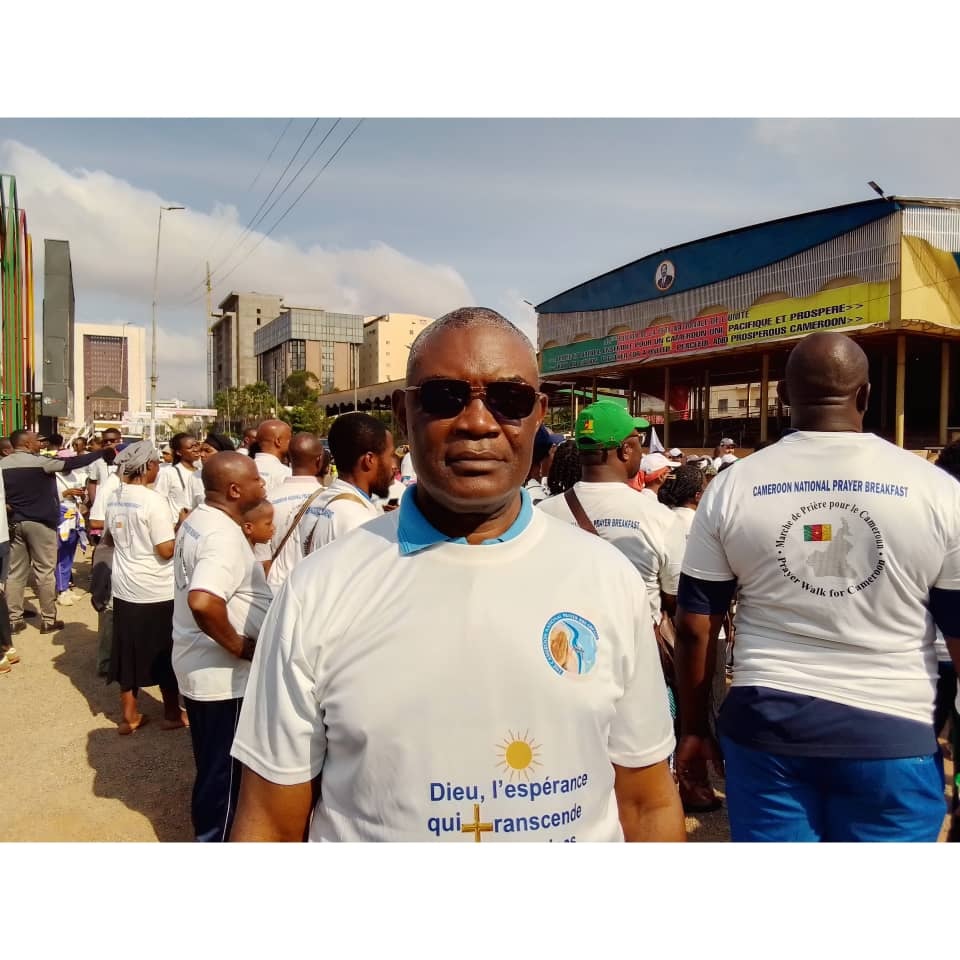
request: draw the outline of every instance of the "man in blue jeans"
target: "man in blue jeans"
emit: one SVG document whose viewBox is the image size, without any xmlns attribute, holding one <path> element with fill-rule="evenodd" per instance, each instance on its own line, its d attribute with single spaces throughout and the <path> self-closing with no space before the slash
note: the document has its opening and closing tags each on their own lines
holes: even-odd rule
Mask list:
<svg viewBox="0 0 960 960">
<path fill-rule="evenodd" d="M 782 401 L 790 406 L 793 431 L 776 443 L 733 465 L 712 483 L 701 501 L 688 541 L 678 595 L 677 659 L 681 728 L 676 767 L 695 775 L 721 763 L 718 745 L 710 738 L 706 704 L 720 623 L 735 589 L 739 588 L 734 682 L 720 713 L 719 728 L 733 841 L 935 841 L 946 814 L 940 758 L 932 721 L 936 682 L 935 623 L 943 632 L 954 663 L 960 665 L 960 485 L 926 461 L 862 430 L 870 392 L 867 356 L 850 338 L 832 332 L 807 336 L 791 353 L 779 389 Z"/>
</svg>

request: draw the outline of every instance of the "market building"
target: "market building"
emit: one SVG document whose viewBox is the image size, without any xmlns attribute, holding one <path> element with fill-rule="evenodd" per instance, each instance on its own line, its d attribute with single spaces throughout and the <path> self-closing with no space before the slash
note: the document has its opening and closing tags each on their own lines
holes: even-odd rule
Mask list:
<svg viewBox="0 0 960 960">
<path fill-rule="evenodd" d="M 960 200 L 889 197 L 829 208 L 749 226 L 662 250 L 571 288 L 537 305 L 541 375 L 554 402 L 577 406 L 583 394 L 623 393 L 638 414 L 643 395 L 664 399 L 662 437 L 666 445 L 713 447 L 723 435 L 747 447 L 777 438 L 790 416 L 777 401 L 775 387 L 794 342 L 812 331 L 835 330 L 850 334 L 869 356 L 872 393 L 865 428 L 908 448 L 922 450 L 941 446 L 960 433 L 960 409 L 949 388 L 957 374 L 955 341 L 960 335 Z M 736 396 L 735 407 L 717 400 Z"/>
</svg>

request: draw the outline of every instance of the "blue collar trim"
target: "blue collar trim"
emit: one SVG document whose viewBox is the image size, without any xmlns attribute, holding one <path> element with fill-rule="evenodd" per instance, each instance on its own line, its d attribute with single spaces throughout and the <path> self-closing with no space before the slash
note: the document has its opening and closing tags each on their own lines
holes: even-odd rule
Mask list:
<svg viewBox="0 0 960 960">
<path fill-rule="evenodd" d="M 398 538 L 401 555 L 406 556 L 417 553 L 439 543 L 448 542 L 466 545 L 467 541 L 465 537 L 452 538 L 443 534 L 430 524 L 416 505 L 415 487 L 401 498 L 399 510 Z M 533 517 L 533 508 L 529 493 L 524 489 L 520 489 L 521 507 L 517 519 L 500 537 L 483 541 L 481 545 L 487 545 L 506 542 L 517 537 L 526 529 Z"/>
</svg>

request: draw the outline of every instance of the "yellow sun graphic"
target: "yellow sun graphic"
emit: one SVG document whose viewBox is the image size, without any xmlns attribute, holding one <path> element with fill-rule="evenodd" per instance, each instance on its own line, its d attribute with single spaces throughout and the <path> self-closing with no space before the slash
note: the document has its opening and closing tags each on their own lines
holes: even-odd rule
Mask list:
<svg viewBox="0 0 960 960">
<path fill-rule="evenodd" d="M 530 780 L 529 767 L 541 766 L 538 759 L 540 746 L 534 742 L 527 730 L 522 737 L 512 731 L 508 731 L 508 735 L 496 748 L 500 759 L 496 766 L 503 768 L 509 775 L 510 782 L 516 776 Z"/>
</svg>

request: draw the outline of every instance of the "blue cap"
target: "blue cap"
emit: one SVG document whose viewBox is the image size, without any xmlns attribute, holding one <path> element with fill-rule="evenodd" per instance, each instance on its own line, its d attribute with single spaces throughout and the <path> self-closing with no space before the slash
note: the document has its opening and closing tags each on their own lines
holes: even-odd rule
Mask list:
<svg viewBox="0 0 960 960">
<path fill-rule="evenodd" d="M 538 462 L 547 456 L 553 447 L 564 441 L 564 436 L 550 431 L 547 427 L 541 424 L 538 429 L 534 439 L 533 450 L 533 461 Z"/>
</svg>

